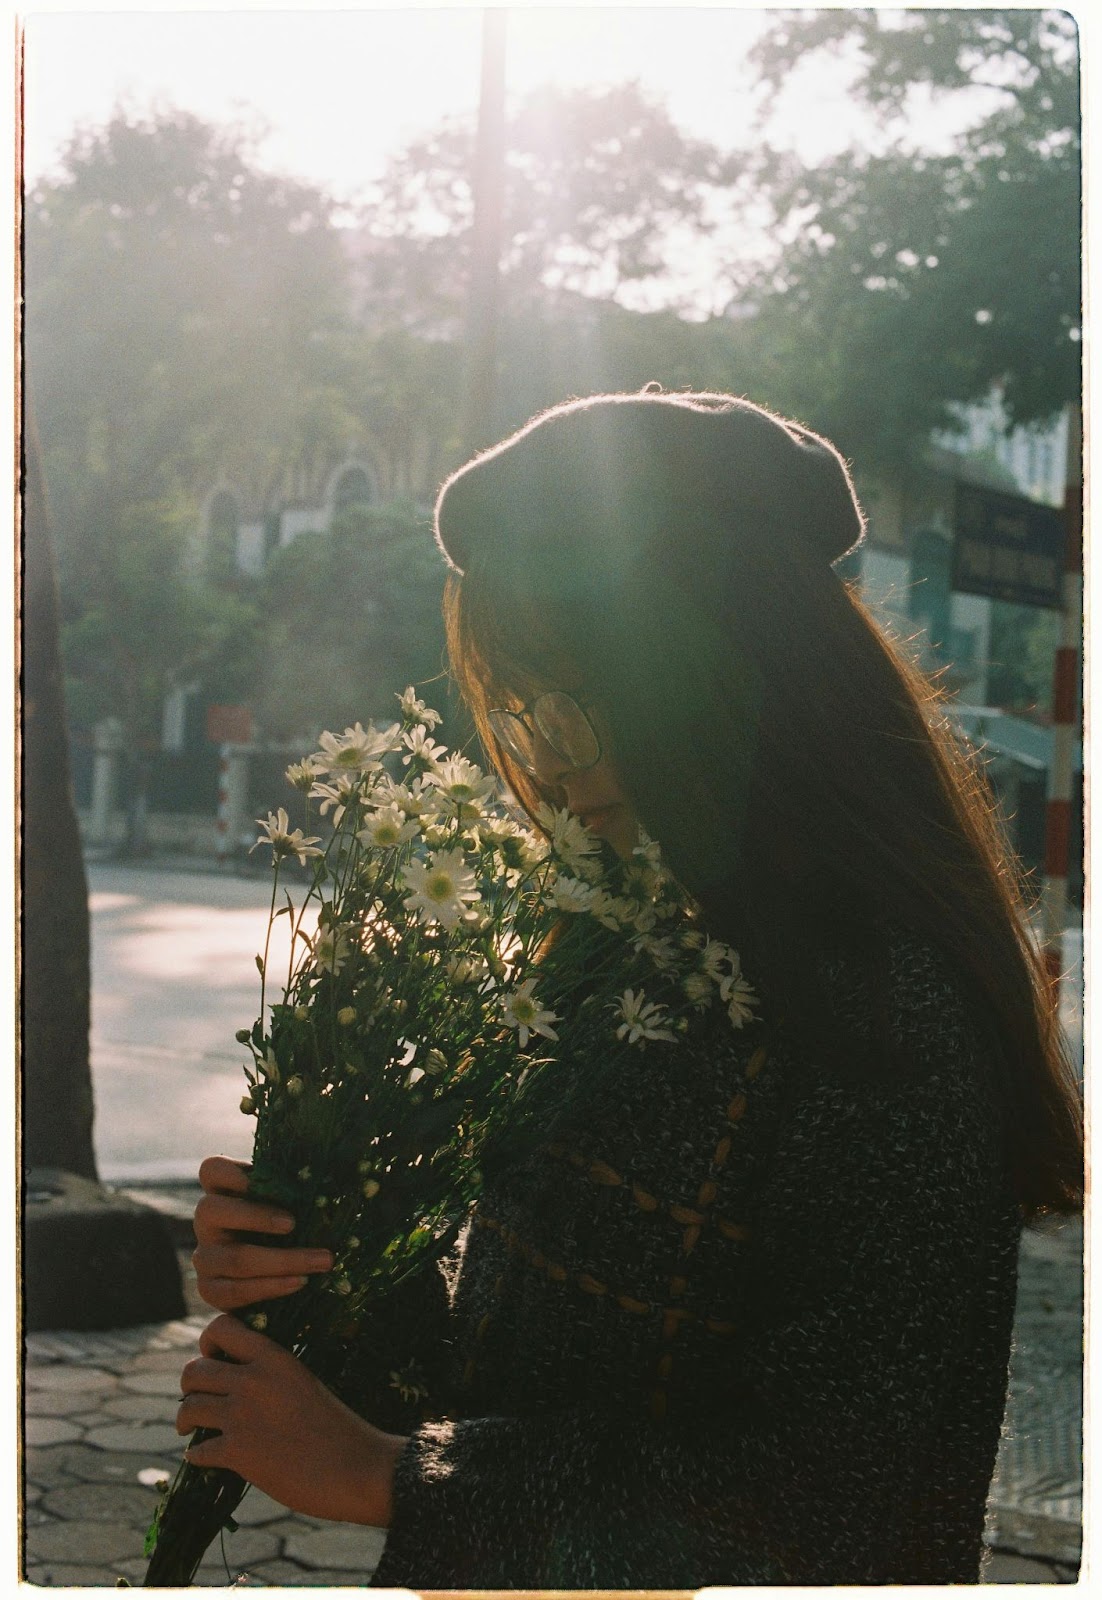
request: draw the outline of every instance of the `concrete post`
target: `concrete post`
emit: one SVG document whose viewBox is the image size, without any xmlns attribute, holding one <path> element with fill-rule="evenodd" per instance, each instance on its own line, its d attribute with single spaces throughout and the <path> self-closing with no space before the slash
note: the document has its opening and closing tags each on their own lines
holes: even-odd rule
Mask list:
<svg viewBox="0 0 1102 1600">
<path fill-rule="evenodd" d="M 91 807 L 89 831 L 90 842 L 97 845 L 111 844 L 112 816 L 117 788 L 117 769 L 124 742 L 124 734 L 121 722 L 114 717 L 101 720 L 95 727 Z"/>
<path fill-rule="evenodd" d="M 220 860 L 227 860 L 239 846 L 248 826 L 248 760 L 251 747 L 237 744 L 224 743 L 221 748 L 217 828 L 218 836 L 217 854 Z"/>
</svg>

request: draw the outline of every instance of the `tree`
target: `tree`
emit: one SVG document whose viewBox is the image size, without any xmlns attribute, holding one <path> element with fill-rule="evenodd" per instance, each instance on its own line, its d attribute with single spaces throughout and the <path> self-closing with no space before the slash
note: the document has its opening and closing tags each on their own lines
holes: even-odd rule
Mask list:
<svg viewBox="0 0 1102 1600">
<path fill-rule="evenodd" d="M 606 89 L 542 90 L 529 97 L 508 120 L 503 266 L 504 307 L 517 313 L 541 301 L 550 288 L 631 304 L 641 290 L 653 291 L 669 304 L 668 271 L 675 250 L 688 234 L 711 235 L 716 201 L 730 206 L 743 180 L 742 169 L 707 142 L 684 135 L 663 107 L 634 83 Z M 474 128 L 468 118 L 450 116 L 389 161 L 364 218 L 360 304 L 368 314 L 433 337 L 460 337 L 471 243 Z"/>
<path fill-rule="evenodd" d="M 196 502 L 222 474 L 263 501 L 340 454 L 355 428 L 344 402 L 343 340 L 349 275 L 328 199 L 318 189 L 258 170 L 242 135 L 172 110 L 147 120 L 115 114 L 107 125 L 73 139 L 57 177 L 41 184 L 27 199 L 27 365 L 34 376 L 47 469 L 55 494 L 63 582 L 93 575 L 103 556 L 88 525 L 91 508 L 105 508 L 109 525 L 118 509 L 183 494 Z"/>
<path fill-rule="evenodd" d="M 368 719 L 394 720 L 397 710 L 395 697 L 409 684 L 424 684 L 442 677 L 444 640 L 440 613 L 445 567 L 424 519 L 406 506 L 352 507 L 339 514 L 331 531 L 305 533 L 273 554 L 263 578 L 258 602 L 265 626 L 256 636 L 251 675 L 255 687 L 254 706 L 266 737 L 286 741 L 310 740 L 322 729 Z"/>
<path fill-rule="evenodd" d="M 54 1167 L 93 1179 L 97 1176 L 92 1139 L 93 1104 L 89 1052 L 90 1000 L 88 894 L 70 777 L 59 642 L 56 576 L 47 513 L 46 489 L 36 428 L 28 405 L 24 439 L 23 708 L 22 773 L 23 828 L 22 851 L 22 1141 L 25 1168 Z"/>
<path fill-rule="evenodd" d="M 249 609 L 219 566 L 220 553 L 204 551 L 196 539 L 202 500 L 221 476 L 263 507 L 328 475 L 357 429 L 347 401 L 347 266 L 326 197 L 317 189 L 257 170 L 242 137 L 178 111 L 144 120 L 116 113 L 107 125 L 74 138 L 57 177 L 41 184 L 27 201 L 27 365 L 34 382 L 55 506 L 67 663 L 86 717 L 117 715 L 123 722 L 132 775 L 129 844 L 140 847 L 145 788 L 165 694 L 209 665 L 248 622 Z"/>
<path fill-rule="evenodd" d="M 852 91 L 897 132 L 881 155 L 851 150 L 811 168 L 769 152 L 758 165 L 759 181 L 772 187 L 783 249 L 758 279 L 754 340 L 770 350 L 779 386 L 793 395 L 793 409 L 836 433 L 844 446 L 890 458 L 954 421 L 954 407 L 999 391 L 1012 424 L 1044 419 L 1078 396 L 1080 383 L 1079 146 L 1078 67 L 1074 23 L 1065 13 L 1033 11 L 778 13 L 753 56 L 767 83 L 777 87 L 798 64 L 823 49 L 859 62 Z M 909 137 L 905 113 L 918 86 L 937 97 L 983 94 L 985 108 L 947 154 L 930 154 Z"/>
</svg>

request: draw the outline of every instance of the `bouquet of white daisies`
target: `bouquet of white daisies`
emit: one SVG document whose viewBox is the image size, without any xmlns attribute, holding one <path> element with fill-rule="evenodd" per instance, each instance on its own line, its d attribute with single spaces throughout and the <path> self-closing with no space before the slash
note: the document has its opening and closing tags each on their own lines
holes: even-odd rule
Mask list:
<svg viewBox="0 0 1102 1600">
<path fill-rule="evenodd" d="M 266 817 L 258 844 L 273 852 L 272 904 L 261 974 L 260 1016 L 237 1040 L 249 1050 L 242 1111 L 257 1118 L 250 1192 L 280 1204 L 297 1218 L 293 1243 L 332 1250 L 336 1269 L 293 1294 L 239 1314 L 296 1353 L 323 1381 L 341 1369 L 348 1335 L 362 1313 L 448 1248 L 480 1190 L 488 1153 L 497 1159 L 540 1122 L 543 1088 L 566 1063 L 613 1063 L 627 1052 L 681 1040 L 697 1019 L 722 1007 L 735 1028 L 753 1015 L 754 998 L 732 949 L 705 936 L 685 895 L 663 869 L 655 846 L 643 837 L 630 863 L 619 863 L 569 812 L 542 807 L 536 829 L 500 796 L 495 779 L 432 740 L 440 717 L 409 689 L 401 697 L 401 721 L 321 736 L 319 750 L 286 773 L 304 801 L 304 826 L 293 828 L 284 808 Z M 147 1539 L 148 1584 L 189 1584 L 210 1541 L 227 1526 L 246 1486 L 236 1474 L 182 1464 Z M 269 962 L 273 926 L 289 919 L 291 957 L 275 1000 Z M 309 886 L 298 898 L 280 885 L 280 867 L 291 859 L 312 870 Z"/>
</svg>

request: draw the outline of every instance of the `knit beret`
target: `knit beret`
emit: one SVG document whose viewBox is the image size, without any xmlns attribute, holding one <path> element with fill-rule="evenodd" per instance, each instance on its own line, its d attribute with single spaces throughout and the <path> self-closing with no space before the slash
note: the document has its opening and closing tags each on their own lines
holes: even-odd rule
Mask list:
<svg viewBox="0 0 1102 1600">
<path fill-rule="evenodd" d="M 470 460 L 446 481 L 437 499 L 435 538 L 451 567 L 462 574 L 473 564 L 558 545 L 576 548 L 615 538 L 662 556 L 667 567 L 679 541 L 694 539 L 689 529 L 721 528 L 735 561 L 739 546 L 782 561 L 813 558 L 829 565 L 860 543 L 866 526 L 845 461 L 828 440 L 747 400 L 717 393 L 660 393 L 650 386 L 640 393 L 601 395 L 567 402 L 541 414 L 503 442 Z"/>
</svg>

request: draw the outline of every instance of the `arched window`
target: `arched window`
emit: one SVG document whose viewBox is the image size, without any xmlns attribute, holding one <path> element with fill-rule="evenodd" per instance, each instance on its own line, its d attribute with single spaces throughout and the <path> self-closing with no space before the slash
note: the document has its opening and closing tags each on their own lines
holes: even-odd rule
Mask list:
<svg viewBox="0 0 1102 1600">
<path fill-rule="evenodd" d="M 332 500 L 334 514 L 353 506 L 368 505 L 373 502 L 374 496 L 372 485 L 367 473 L 362 467 L 349 466 L 341 472 L 334 486 Z"/>
</svg>

